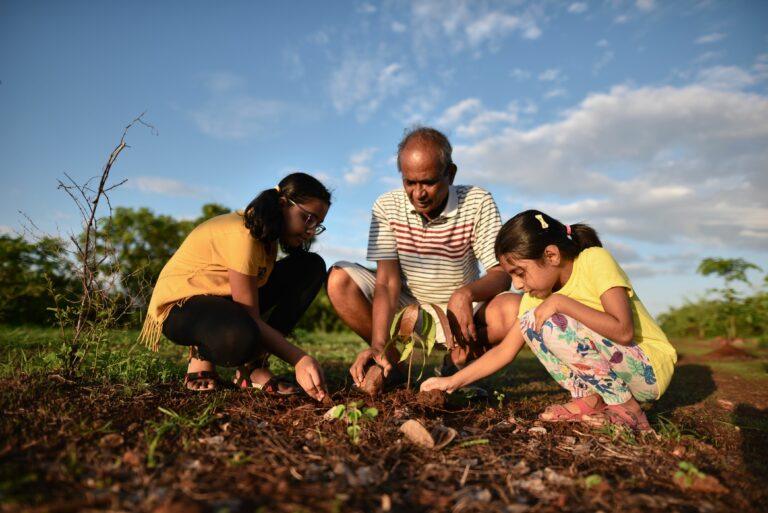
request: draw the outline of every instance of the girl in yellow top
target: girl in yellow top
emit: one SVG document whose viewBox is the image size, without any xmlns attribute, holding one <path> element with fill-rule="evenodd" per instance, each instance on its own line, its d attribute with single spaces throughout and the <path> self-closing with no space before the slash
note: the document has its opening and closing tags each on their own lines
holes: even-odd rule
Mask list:
<svg viewBox="0 0 768 513">
<path fill-rule="evenodd" d="M 422 383 L 422 390 L 440 389 L 450 392 L 495 372 L 511 362 L 526 342 L 556 382 L 571 393 L 573 401 L 547 408 L 539 417 L 545 421 L 586 421 L 593 424 L 614 423 L 638 430 L 650 430 L 647 418 L 637 402 L 658 399 L 670 382 L 676 360 L 675 350 L 640 300 L 625 273 L 602 245 L 596 232 L 585 224 L 565 225 L 540 211 L 530 210 L 516 215 L 503 226 L 497 237 L 495 251 L 503 268 L 509 273 L 516 288 L 525 292 L 520 307 L 519 319 L 503 341 L 469 366 L 448 378 L 432 378 Z"/>
<path fill-rule="evenodd" d="M 280 394 L 299 392 L 294 386 L 276 380 L 267 367 L 267 358 L 273 354 L 294 366 L 297 383 L 313 398 L 321 401 L 326 394 L 323 373 L 317 361 L 286 340 L 285 336 L 296 324 L 323 285 L 326 274 L 325 263 L 319 255 L 308 251 L 311 238 L 325 230 L 322 224 L 331 203 L 331 194 L 318 180 L 304 173 L 294 173 L 283 178 L 277 187 L 261 192 L 244 210 L 215 217 L 197 226 L 188 236 L 163 269 L 154 288 L 141 338 L 156 351 L 161 333 L 173 342 L 193 349 L 184 383 L 191 390 L 213 390 L 220 383 L 214 366 L 237 367 L 235 383 L 241 387 L 253 387 Z M 278 244 L 288 256 L 276 263 Z"/>
</svg>

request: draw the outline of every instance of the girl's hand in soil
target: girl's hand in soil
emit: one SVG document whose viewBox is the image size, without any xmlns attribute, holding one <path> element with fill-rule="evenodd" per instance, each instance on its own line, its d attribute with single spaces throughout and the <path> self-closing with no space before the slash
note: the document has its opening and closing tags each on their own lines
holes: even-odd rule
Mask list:
<svg viewBox="0 0 768 513">
<path fill-rule="evenodd" d="M 421 384 L 420 389 L 421 392 L 426 392 L 434 390 L 438 390 L 446 392 L 451 393 L 457 388 L 452 377 L 433 377 L 428 379 Z"/>
<path fill-rule="evenodd" d="M 322 401 L 327 394 L 323 372 L 317 360 L 308 355 L 303 355 L 295 365 L 295 375 L 298 383 L 310 397 L 318 401 Z"/>
<path fill-rule="evenodd" d="M 361 386 L 364 379 L 366 367 L 369 361 L 372 360 L 377 364 L 381 366 L 385 377 L 388 375 L 392 368 L 391 364 L 386 357 L 383 352 L 373 348 L 369 348 L 360 352 L 357 356 L 354 363 L 350 368 L 350 373 L 357 387 Z"/>
</svg>

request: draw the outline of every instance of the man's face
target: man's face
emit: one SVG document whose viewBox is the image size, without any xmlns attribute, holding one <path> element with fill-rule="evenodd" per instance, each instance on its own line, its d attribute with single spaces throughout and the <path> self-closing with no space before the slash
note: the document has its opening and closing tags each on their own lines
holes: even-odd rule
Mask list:
<svg viewBox="0 0 768 513">
<path fill-rule="evenodd" d="M 448 169 L 441 169 L 439 163 L 438 152 L 427 143 L 416 141 L 406 146 L 400 156 L 400 163 L 403 185 L 410 201 L 416 211 L 431 220 L 438 215 L 448 195 L 450 185 L 456 168 L 450 165 Z"/>
</svg>

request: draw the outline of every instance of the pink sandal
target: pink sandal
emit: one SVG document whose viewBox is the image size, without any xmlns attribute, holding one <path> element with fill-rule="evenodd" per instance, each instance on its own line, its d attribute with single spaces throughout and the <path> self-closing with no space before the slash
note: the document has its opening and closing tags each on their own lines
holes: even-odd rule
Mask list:
<svg viewBox="0 0 768 513">
<path fill-rule="evenodd" d="M 545 409 L 545 411 L 538 416 L 539 420 L 546 422 L 578 422 L 582 421 L 584 416 L 600 413 L 606 408 L 605 404 L 601 401 L 594 407 L 587 404 L 584 398 L 576 398 L 571 403 L 575 405 L 579 411 L 574 413 L 569 410 L 562 404 L 553 405 Z M 545 413 L 549 413 L 554 416 L 546 419 L 541 416 Z"/>
<path fill-rule="evenodd" d="M 586 419 L 590 425 L 601 427 L 607 424 L 612 424 L 630 429 L 634 431 L 645 432 L 653 431 L 644 412 L 641 410 L 639 416 L 626 408 L 622 405 L 607 405 L 603 411 L 594 417 Z"/>
</svg>

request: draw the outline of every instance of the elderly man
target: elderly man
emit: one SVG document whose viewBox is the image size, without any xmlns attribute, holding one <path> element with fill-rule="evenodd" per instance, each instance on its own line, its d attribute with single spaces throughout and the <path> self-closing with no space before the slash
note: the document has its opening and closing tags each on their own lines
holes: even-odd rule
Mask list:
<svg viewBox="0 0 768 513">
<path fill-rule="evenodd" d="M 368 365 L 373 361 L 382 367 L 386 377 L 400 356 L 389 340 L 389 328 L 398 309 L 412 303 L 436 303 L 447 311 L 457 345 L 444 360 L 443 373 L 450 373 L 501 340 L 511 328 L 518 311 L 520 296 L 512 293 L 502 294 L 510 289 L 510 278 L 501 268 L 495 256 L 494 243 L 501 224 L 498 209 L 490 193 L 478 187 L 452 184 L 458 169 L 452 160 L 452 147 L 446 136 L 433 128 L 419 127 L 408 132 L 398 146 L 397 164 L 402 177 L 403 187 L 381 195 L 373 205 L 366 259 L 377 263 L 375 274 L 361 265 L 342 261 L 333 265 L 328 278 L 328 296 L 341 319 L 371 346 L 358 355 L 350 370 L 356 385 L 361 386 Z M 482 265 L 486 273 L 480 278 L 478 263 Z"/>
</svg>

